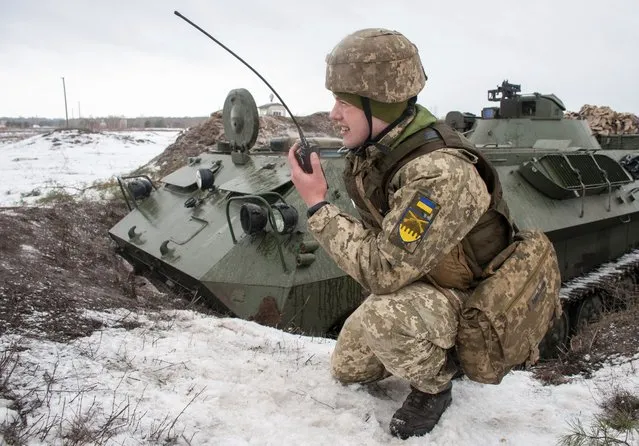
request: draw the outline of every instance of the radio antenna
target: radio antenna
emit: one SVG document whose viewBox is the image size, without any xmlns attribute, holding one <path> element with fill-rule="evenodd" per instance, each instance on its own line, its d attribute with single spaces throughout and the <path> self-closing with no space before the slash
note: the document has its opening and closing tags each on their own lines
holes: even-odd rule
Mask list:
<svg viewBox="0 0 639 446">
<path fill-rule="evenodd" d="M 192 21 L 176 10 L 173 13 L 185 21 L 222 47 L 246 66 L 266 84 L 275 95 L 284 107 L 293 121 L 296 127 L 300 137 L 301 145 L 304 147 L 308 147 L 307 141 L 300 126 L 293 115 L 285 102 L 267 80 L 249 64 L 229 48 Z"/>
</svg>

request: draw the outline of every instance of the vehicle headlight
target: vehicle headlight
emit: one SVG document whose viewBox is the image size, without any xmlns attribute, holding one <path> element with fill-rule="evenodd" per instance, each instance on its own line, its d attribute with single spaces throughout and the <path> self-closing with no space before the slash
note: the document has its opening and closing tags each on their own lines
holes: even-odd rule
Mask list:
<svg viewBox="0 0 639 446">
<path fill-rule="evenodd" d="M 146 198 L 149 196 L 153 189 L 151 182 L 145 178 L 139 178 L 134 180 L 127 183 L 127 185 L 131 193 L 135 200 Z"/>
<path fill-rule="evenodd" d="M 265 207 L 252 203 L 244 203 L 240 209 L 240 221 L 243 229 L 246 234 L 254 234 L 265 230 L 268 219 L 268 213 Z M 298 220 L 298 213 L 295 208 L 285 203 L 275 203 L 271 205 L 273 214 L 273 218 L 271 222 L 274 230 L 280 234 L 285 234 L 290 233 L 296 228 Z"/>
<path fill-rule="evenodd" d="M 212 171 L 208 169 L 199 169 L 196 173 L 196 182 L 197 186 L 200 190 L 204 190 L 211 189 L 214 184 L 214 175 Z"/>
<path fill-rule="evenodd" d="M 267 221 L 267 212 L 259 205 L 252 203 L 244 203 L 240 209 L 240 220 L 242 228 L 246 234 L 254 234 L 262 231 L 265 229 Z"/>
<path fill-rule="evenodd" d="M 296 228 L 298 220 L 298 213 L 295 208 L 285 203 L 276 203 L 272 205 L 275 230 L 280 234 L 284 234 L 292 232 Z"/>
</svg>

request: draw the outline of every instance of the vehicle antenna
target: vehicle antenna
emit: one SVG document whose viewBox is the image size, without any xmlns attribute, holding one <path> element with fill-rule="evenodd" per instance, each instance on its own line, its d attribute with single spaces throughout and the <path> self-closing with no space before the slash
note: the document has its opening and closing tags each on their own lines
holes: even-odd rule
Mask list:
<svg viewBox="0 0 639 446">
<path fill-rule="evenodd" d="M 298 131 L 300 137 L 301 145 L 304 147 L 308 147 L 308 143 L 299 124 L 298 123 L 285 102 L 281 97 L 266 79 L 249 64 L 229 48 L 192 21 L 176 10 L 174 14 L 181 18 L 201 32 L 219 45 L 235 57 L 254 73 L 268 86 L 288 112 Z"/>
</svg>

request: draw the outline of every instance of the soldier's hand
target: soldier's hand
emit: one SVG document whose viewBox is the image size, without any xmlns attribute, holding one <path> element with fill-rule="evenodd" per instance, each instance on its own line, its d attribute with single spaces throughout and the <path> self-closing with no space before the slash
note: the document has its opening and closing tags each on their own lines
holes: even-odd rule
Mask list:
<svg viewBox="0 0 639 446">
<path fill-rule="evenodd" d="M 296 143 L 289 149 L 288 158 L 292 181 L 306 205 L 310 207 L 319 202 L 325 200 L 327 189 L 327 184 L 318 154 L 315 152 L 311 153 L 310 158 L 313 172 L 309 174 L 303 171 L 298 162 L 296 156 L 296 152 L 300 145 Z"/>
</svg>

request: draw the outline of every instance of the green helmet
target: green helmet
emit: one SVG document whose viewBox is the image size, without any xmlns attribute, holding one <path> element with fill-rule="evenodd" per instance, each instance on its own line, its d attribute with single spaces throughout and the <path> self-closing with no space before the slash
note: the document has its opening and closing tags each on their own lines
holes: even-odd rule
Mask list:
<svg viewBox="0 0 639 446">
<path fill-rule="evenodd" d="M 357 31 L 343 38 L 326 58 L 326 88 L 331 91 L 349 93 L 387 103 L 393 103 L 405 101 L 417 95 L 423 88 L 427 79 L 416 46 L 399 32 L 385 29 L 372 28 Z"/>
</svg>

